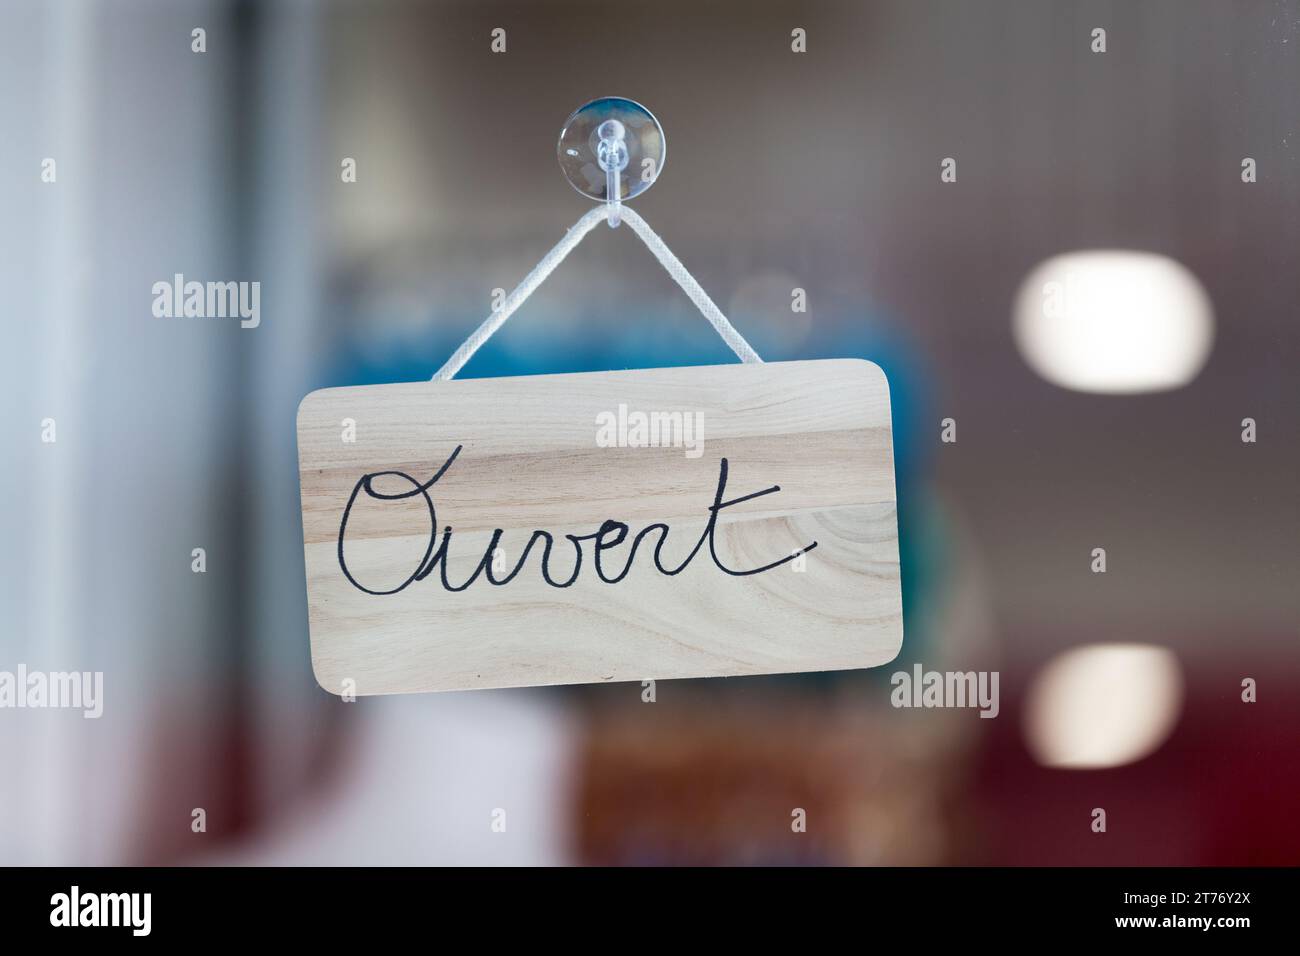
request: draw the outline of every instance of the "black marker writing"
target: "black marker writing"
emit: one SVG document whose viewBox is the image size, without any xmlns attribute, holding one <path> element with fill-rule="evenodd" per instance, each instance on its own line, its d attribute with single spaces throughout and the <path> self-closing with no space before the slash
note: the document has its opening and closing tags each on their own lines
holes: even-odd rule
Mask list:
<svg viewBox="0 0 1300 956">
<path fill-rule="evenodd" d="M 659 572 L 670 577 L 685 570 L 707 542 L 709 553 L 716 567 L 730 576 L 748 576 L 772 570 L 817 547 L 816 541 L 788 556 L 759 567 L 741 570 L 727 567 L 719 557 L 714 536 L 719 513 L 726 508 L 780 491 L 779 485 L 724 501 L 728 477 L 728 459 L 720 458 L 719 479 L 706 527 L 691 552 L 675 567 L 664 566 L 662 551 L 671 529 L 660 521 L 647 526 L 633 537 L 623 569 L 611 574 L 601 555 L 625 543 L 630 529 L 627 524 L 611 519 L 604 520 L 596 531 L 583 535 L 564 534 L 575 550 L 576 560 L 571 574 L 565 580 L 555 580 L 549 567 L 556 537 L 544 530 L 534 530 L 514 568 L 499 578 L 494 575 L 491 563 L 504 531 L 496 528 L 480 562 L 466 580 L 456 585 L 448 578 L 448 555 L 453 537 L 452 525 L 445 526 L 439 543 L 437 513 L 430 489 L 448 472 L 464 446 L 458 446 L 429 480 L 422 483 L 400 471 L 382 471 L 363 475 L 354 486 L 342 515 L 338 539 L 338 560 L 343 573 L 351 584 L 367 594 L 382 595 L 398 593 L 414 582 L 422 581 L 437 570 L 443 589 L 454 592 L 465 591 L 482 575 L 491 585 L 506 585 L 521 572 L 535 546 L 541 541 L 540 569 L 544 581 L 552 587 L 567 588 L 577 581 L 583 566 L 584 542 L 593 541 L 592 562 L 599 580 L 615 585 L 629 574 L 642 541 L 653 534 L 659 536 L 653 546 L 653 562 Z M 414 572 L 394 588 L 385 589 L 371 588 L 355 579 L 345 559 L 345 541 L 350 513 L 361 491 L 373 500 L 392 501 L 422 497 L 427 510 L 430 530 L 429 543 Z M 397 478 L 411 486 L 396 493 L 382 493 L 373 486 L 376 479 Z"/>
</svg>

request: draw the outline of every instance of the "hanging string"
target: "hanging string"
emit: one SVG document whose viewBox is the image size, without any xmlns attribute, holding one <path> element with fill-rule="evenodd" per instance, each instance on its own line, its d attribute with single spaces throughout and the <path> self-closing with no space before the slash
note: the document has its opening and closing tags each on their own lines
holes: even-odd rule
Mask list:
<svg viewBox="0 0 1300 956">
<path fill-rule="evenodd" d="M 475 353 L 543 282 L 592 229 L 609 218 L 607 208 L 602 205 L 589 210 L 544 257 L 509 295 L 498 309 L 480 324 L 433 376 L 433 381 L 451 380 Z M 621 217 L 645 244 L 732 350 L 744 363 L 761 363 L 761 358 L 729 321 L 690 273 L 646 222 L 630 208 L 623 206 L 621 210 Z"/>
</svg>

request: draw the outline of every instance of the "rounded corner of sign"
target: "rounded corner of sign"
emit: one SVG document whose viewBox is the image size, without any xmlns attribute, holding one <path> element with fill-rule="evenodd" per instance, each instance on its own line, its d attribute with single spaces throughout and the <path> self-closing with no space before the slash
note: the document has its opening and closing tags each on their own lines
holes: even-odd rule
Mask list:
<svg viewBox="0 0 1300 956">
<path fill-rule="evenodd" d="M 328 389 L 317 389 L 310 392 L 303 397 L 298 404 L 296 411 L 295 420 L 297 427 L 300 431 L 302 425 L 304 413 L 310 403 L 318 396 Z"/>
<path fill-rule="evenodd" d="M 864 358 L 851 358 L 844 361 L 860 368 L 864 375 L 874 383 L 883 386 L 885 393 L 889 394 L 890 386 L 888 376 L 883 367 L 874 361 Z"/>
<path fill-rule="evenodd" d="M 848 370 L 849 381 L 853 382 L 855 387 L 861 387 L 871 403 L 883 410 L 884 426 L 890 429 L 892 416 L 892 403 L 891 384 L 887 374 L 882 366 L 871 360 L 863 358 L 849 358 L 838 361 L 843 362 Z"/>
<path fill-rule="evenodd" d="M 322 664 L 313 647 L 310 659 L 313 678 L 320 689 L 333 697 L 342 698 L 344 694 L 342 682 L 328 681 L 328 675 L 322 675 Z M 331 689 L 330 683 L 335 683 L 339 689 Z"/>
<path fill-rule="evenodd" d="M 883 648 L 884 652 L 887 656 L 874 666 L 886 666 L 895 662 L 901 655 L 904 642 L 904 633 L 902 624 L 900 623 L 893 636 L 892 642 Z"/>
</svg>

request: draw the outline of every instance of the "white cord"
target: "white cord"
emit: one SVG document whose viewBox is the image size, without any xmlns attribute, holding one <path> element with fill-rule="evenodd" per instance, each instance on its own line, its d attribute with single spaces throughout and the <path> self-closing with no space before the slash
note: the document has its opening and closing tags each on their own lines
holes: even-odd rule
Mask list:
<svg viewBox="0 0 1300 956">
<path fill-rule="evenodd" d="M 595 206 L 574 224 L 559 243 L 546 254 L 497 309 L 458 348 L 433 377 L 433 381 L 451 380 L 473 355 L 542 283 L 592 229 L 609 217 L 606 206 Z M 744 363 L 761 363 L 761 359 L 723 314 L 690 273 L 645 221 L 625 205 L 621 211 L 622 218 L 642 240 L 732 350 Z"/>
</svg>

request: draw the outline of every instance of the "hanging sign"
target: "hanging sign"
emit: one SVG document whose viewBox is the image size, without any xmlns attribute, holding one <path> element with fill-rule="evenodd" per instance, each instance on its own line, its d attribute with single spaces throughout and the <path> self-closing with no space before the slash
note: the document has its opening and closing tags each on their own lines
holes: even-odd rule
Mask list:
<svg viewBox="0 0 1300 956">
<path fill-rule="evenodd" d="M 868 361 L 829 360 L 428 382 L 319 390 L 303 399 L 297 421 L 312 662 L 320 686 L 333 693 L 369 694 L 595 682 L 785 673 L 872 667 L 894 659 L 902 643 L 902 624 L 890 405 L 884 372 Z"/>
</svg>

